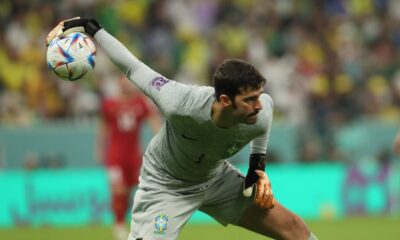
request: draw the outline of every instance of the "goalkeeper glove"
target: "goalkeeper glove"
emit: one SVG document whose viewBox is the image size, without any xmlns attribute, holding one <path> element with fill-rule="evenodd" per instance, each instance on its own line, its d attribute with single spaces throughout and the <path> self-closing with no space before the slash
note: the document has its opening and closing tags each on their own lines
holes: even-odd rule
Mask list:
<svg viewBox="0 0 400 240">
<path fill-rule="evenodd" d="M 66 35 L 73 32 L 80 32 L 85 33 L 91 36 L 92 37 L 102 28 L 101 26 L 96 20 L 92 19 L 76 17 L 77 18 L 74 18 L 62 21 L 49 33 L 46 39 L 46 45 L 50 45 L 49 44 L 54 38 Z"/>
<path fill-rule="evenodd" d="M 268 176 L 265 174 L 266 156 L 265 154 L 250 154 L 249 167 L 245 180 L 243 195 L 249 198 L 253 193 L 254 185 L 256 185 L 256 192 L 254 201 L 256 205 L 262 208 L 269 209 L 274 207 L 275 203 L 270 182 Z"/>
<path fill-rule="evenodd" d="M 265 171 L 266 159 L 266 155 L 264 154 L 251 154 L 250 156 L 249 163 L 249 167 L 245 180 L 244 189 L 243 193 L 246 197 L 250 197 L 252 195 L 253 191 L 254 185 L 257 181 L 259 178 L 255 171 L 256 169 L 260 170 Z"/>
</svg>

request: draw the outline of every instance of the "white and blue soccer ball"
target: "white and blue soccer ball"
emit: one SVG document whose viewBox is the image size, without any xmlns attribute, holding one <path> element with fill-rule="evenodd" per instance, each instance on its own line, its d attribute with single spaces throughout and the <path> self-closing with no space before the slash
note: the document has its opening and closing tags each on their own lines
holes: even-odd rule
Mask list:
<svg viewBox="0 0 400 240">
<path fill-rule="evenodd" d="M 92 40 L 83 33 L 75 32 L 76 33 L 71 33 L 65 36 L 55 38 L 50 43 L 47 49 L 47 63 L 50 69 L 52 69 L 56 75 L 62 79 L 72 81 L 79 80 L 94 69 L 95 65 L 95 61 L 96 47 Z"/>
</svg>

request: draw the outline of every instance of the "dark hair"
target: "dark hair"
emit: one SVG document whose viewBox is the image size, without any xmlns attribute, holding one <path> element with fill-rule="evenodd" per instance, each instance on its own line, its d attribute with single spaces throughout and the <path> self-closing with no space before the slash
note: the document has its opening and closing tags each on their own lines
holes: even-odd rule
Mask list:
<svg viewBox="0 0 400 240">
<path fill-rule="evenodd" d="M 250 64 L 242 60 L 236 59 L 228 59 L 218 66 L 215 72 L 213 77 L 215 92 L 215 96 L 218 101 L 221 94 L 226 94 L 232 101 L 234 98 L 241 90 L 254 89 L 258 89 L 266 83 L 266 79 Z"/>
</svg>

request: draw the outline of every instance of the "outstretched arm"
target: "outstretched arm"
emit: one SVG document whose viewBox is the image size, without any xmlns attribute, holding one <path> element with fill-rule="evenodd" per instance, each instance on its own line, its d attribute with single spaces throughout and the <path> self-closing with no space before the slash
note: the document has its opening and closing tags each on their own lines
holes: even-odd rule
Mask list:
<svg viewBox="0 0 400 240">
<path fill-rule="evenodd" d="M 77 17 L 62 21 L 48 34 L 46 40 L 47 46 L 54 38 L 63 36 L 73 32 L 82 32 L 87 34 L 94 38 L 103 49 L 114 64 L 121 69 L 123 73 L 128 76 L 130 80 L 137 79 L 135 82 L 141 90 L 145 92 L 146 84 L 154 78 L 160 75 L 148 67 L 135 57 L 122 43 L 106 32 L 96 20 L 84 18 Z M 135 78 L 135 74 L 139 76 L 140 79 Z"/>
<path fill-rule="evenodd" d="M 72 32 L 83 32 L 93 37 L 102 48 L 113 63 L 144 93 L 151 98 L 158 107 L 164 114 L 167 117 L 179 108 L 179 104 L 182 104 L 187 98 L 190 88 L 189 86 L 168 79 L 151 69 L 138 59 L 119 41 L 103 29 L 97 21 L 93 19 L 79 18 L 75 18 L 63 21 L 62 21 L 50 32 L 46 39 L 46 43 L 49 44 L 54 38 L 59 37 Z"/>
</svg>

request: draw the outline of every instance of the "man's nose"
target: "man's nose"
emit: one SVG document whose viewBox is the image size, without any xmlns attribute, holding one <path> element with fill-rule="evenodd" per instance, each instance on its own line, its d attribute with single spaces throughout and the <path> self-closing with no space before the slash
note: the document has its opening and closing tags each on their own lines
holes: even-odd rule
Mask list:
<svg viewBox="0 0 400 240">
<path fill-rule="evenodd" d="M 262 108 L 262 106 L 260 100 L 258 100 L 255 102 L 254 109 L 257 110 L 261 110 Z"/>
</svg>

